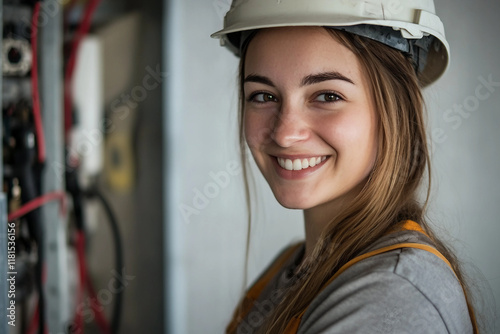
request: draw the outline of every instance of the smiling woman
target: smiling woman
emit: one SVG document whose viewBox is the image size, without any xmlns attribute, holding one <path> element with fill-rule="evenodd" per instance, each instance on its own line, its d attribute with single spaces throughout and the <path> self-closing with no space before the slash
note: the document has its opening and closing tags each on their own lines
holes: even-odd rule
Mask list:
<svg viewBox="0 0 500 334">
<path fill-rule="evenodd" d="M 377 148 L 377 119 L 366 78 L 355 55 L 348 49 L 333 39 L 326 29 L 315 27 L 288 27 L 264 30 L 257 33 L 249 46 L 246 54 L 244 88 L 244 127 L 248 145 L 256 162 L 279 202 L 285 207 L 313 211 L 326 202 L 330 215 L 322 214 L 324 220 L 329 220 L 345 199 L 351 197 L 366 180 L 374 165 Z M 258 135 L 261 129 L 272 129 L 268 138 Z M 310 222 L 306 226 L 324 226 L 326 222 Z M 259 77 L 266 80 L 254 80 Z"/>
<path fill-rule="evenodd" d="M 256 163 L 279 203 L 287 208 L 303 210 L 306 235 L 305 242 L 286 249 L 250 288 L 239 304 L 227 329 L 230 333 L 478 333 L 477 326 L 467 287 L 456 258 L 434 234 L 424 219 L 426 200 L 419 202 L 417 191 L 428 167 L 428 159 L 421 87 L 434 82 L 446 69 L 448 56 L 442 26 L 430 1 L 407 1 L 407 7 L 401 6 L 398 20 L 389 20 L 384 12 L 376 19 L 376 3 L 383 9 L 388 1 L 374 1 L 370 16 L 361 2 L 292 0 L 277 4 L 262 0 L 235 1 L 225 20 L 225 29 L 216 34 L 240 57 L 240 129 L 241 149 L 249 148 Z M 315 13 L 314 4 L 321 5 L 321 12 Z M 419 17 L 416 22 L 406 21 L 408 17 Z"/>
</svg>

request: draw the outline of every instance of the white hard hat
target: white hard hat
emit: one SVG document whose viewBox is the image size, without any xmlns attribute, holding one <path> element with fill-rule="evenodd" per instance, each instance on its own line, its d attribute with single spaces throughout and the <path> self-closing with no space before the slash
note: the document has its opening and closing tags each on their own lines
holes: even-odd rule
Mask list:
<svg viewBox="0 0 500 334">
<path fill-rule="evenodd" d="M 436 14 L 433 0 L 270 0 L 234 0 L 224 19 L 224 28 L 211 36 L 221 39 L 221 45 L 226 46 L 238 56 L 242 45 L 251 32 L 257 29 L 290 26 L 322 26 L 343 30 L 377 40 L 392 47 L 412 55 L 416 62 L 416 66 L 422 85 L 427 85 L 437 80 L 447 69 L 449 61 L 449 46 L 445 38 L 443 24 Z"/>
</svg>

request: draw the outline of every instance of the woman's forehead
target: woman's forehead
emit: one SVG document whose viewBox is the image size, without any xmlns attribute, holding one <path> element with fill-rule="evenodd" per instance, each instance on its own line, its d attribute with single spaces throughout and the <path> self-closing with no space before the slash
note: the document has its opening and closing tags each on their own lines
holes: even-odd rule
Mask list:
<svg viewBox="0 0 500 334">
<path fill-rule="evenodd" d="M 353 81 L 358 81 L 361 77 L 359 61 L 353 52 L 336 40 L 325 28 L 317 27 L 285 27 L 283 28 L 273 28 L 260 30 L 249 44 L 245 59 L 245 74 L 264 74 L 274 76 L 285 76 L 290 78 L 296 76 L 300 78 L 315 73 L 336 71 L 353 78 Z"/>
</svg>

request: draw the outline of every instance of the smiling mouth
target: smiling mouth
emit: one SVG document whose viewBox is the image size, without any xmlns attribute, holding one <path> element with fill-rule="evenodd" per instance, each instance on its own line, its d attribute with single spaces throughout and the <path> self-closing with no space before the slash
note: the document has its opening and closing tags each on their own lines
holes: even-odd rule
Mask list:
<svg viewBox="0 0 500 334">
<path fill-rule="evenodd" d="M 283 169 L 290 170 L 294 170 L 296 171 L 306 169 L 312 167 L 314 167 L 327 159 L 327 156 L 322 156 L 318 157 L 314 157 L 301 159 L 288 159 L 277 157 L 276 158 L 278 163 Z"/>
</svg>

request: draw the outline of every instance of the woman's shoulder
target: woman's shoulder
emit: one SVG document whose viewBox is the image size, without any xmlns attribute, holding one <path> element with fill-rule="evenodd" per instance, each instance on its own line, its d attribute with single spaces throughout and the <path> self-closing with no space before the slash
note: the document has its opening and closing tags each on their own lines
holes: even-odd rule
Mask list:
<svg viewBox="0 0 500 334">
<path fill-rule="evenodd" d="M 462 288 L 454 273 L 447 263 L 431 252 L 422 249 L 410 248 L 400 248 L 369 257 L 351 266 L 330 283 L 313 301 L 303 317 L 298 333 L 343 333 L 347 332 L 368 333 L 473 333 Z M 364 253 L 399 243 L 415 243 L 433 246 L 431 242 L 423 233 L 411 231 L 402 231 L 383 237 L 371 246 Z"/>
</svg>

